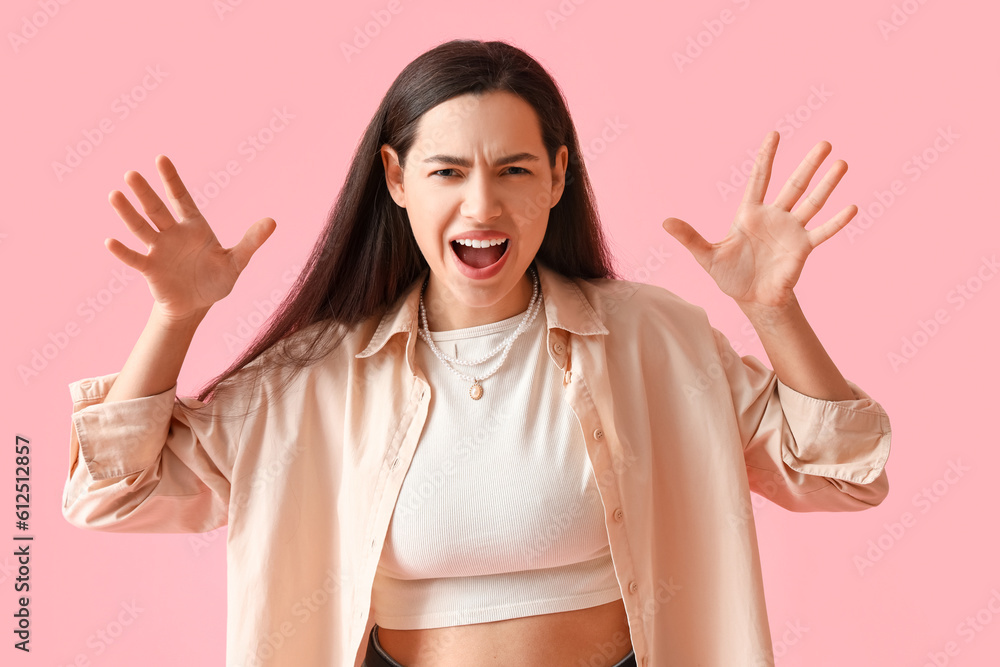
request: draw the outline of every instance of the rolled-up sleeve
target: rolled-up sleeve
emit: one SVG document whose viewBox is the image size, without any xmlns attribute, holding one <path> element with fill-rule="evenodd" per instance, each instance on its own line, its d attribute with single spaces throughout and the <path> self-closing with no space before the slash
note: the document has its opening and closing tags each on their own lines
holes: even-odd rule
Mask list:
<svg viewBox="0 0 1000 667">
<path fill-rule="evenodd" d="M 724 335 L 712 328 L 727 377 L 743 445 L 750 489 L 792 511 L 855 511 L 877 506 L 888 494 L 888 477 L 884 468 L 890 451 L 891 433 L 889 418 L 883 407 L 851 380 L 846 380 L 856 399 L 831 401 L 802 394 L 781 382 L 773 371 L 752 355 L 738 356 Z"/>
<path fill-rule="evenodd" d="M 103 402 L 119 373 L 115 373 L 71 382 L 69 388 L 73 401 L 68 472 L 63 493 L 62 514 L 72 524 L 85 529 L 119 532 L 176 533 L 209 531 L 227 524 L 231 471 L 240 421 L 229 415 L 219 415 L 212 402 L 205 404 L 193 398 L 177 398 L 176 385 L 156 395 L 107 403 Z M 207 405 L 199 414 L 185 408 Z"/>
</svg>

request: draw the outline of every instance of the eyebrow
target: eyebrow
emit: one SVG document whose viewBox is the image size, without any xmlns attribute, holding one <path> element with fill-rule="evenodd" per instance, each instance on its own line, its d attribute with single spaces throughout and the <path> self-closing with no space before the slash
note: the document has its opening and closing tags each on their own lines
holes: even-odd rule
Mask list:
<svg viewBox="0 0 1000 667">
<path fill-rule="evenodd" d="M 508 165 L 520 161 L 538 161 L 540 158 L 532 153 L 522 152 L 501 157 L 496 160 L 493 165 L 495 167 Z M 468 168 L 472 165 L 471 160 L 465 158 L 448 155 L 438 154 L 427 158 L 422 161 L 425 163 L 435 162 L 439 163 L 454 164 Z"/>
</svg>

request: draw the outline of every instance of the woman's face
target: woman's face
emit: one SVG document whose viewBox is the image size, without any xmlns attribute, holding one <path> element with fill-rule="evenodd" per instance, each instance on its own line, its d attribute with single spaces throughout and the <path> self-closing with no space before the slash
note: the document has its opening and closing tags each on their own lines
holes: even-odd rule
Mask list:
<svg viewBox="0 0 1000 667">
<path fill-rule="evenodd" d="M 493 92 L 480 95 L 467 94 L 451 99 L 427 111 L 418 122 L 415 140 L 401 170 L 396 152 L 387 144 L 381 148 L 387 183 L 394 201 L 406 210 L 417 243 L 432 272 L 424 299 L 431 330 L 444 330 L 474 326 L 512 317 L 526 309 L 532 292 L 531 279 L 526 272 L 544 238 L 549 212 L 562 195 L 568 155 L 566 146 L 559 147 L 554 167 L 550 167 L 537 115 L 528 103 L 509 92 Z M 507 239 L 506 243 L 489 250 L 457 249 L 456 239 L 480 240 Z"/>
</svg>

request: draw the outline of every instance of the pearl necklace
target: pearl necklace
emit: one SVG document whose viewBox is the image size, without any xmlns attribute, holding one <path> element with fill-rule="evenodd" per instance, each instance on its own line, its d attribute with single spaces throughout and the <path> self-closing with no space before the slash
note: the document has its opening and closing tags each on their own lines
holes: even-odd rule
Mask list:
<svg viewBox="0 0 1000 667">
<path fill-rule="evenodd" d="M 517 328 L 493 350 L 477 360 L 460 360 L 450 356 L 440 350 L 431 338 L 424 305 L 423 295 L 427 282 L 422 286 L 420 298 L 420 311 L 422 326 L 417 333 L 427 343 L 434 354 L 440 360 L 457 376 L 462 379 L 473 383 L 470 389 L 470 397 L 474 400 L 479 400 L 483 394 L 483 389 L 480 382 L 494 375 L 502 365 L 517 338 L 529 327 L 534 320 L 541 306 L 541 299 L 538 298 L 540 286 L 538 277 L 534 267 L 530 268 L 533 278 L 533 294 L 527 310 Z M 466 365 L 467 366 L 482 363 L 499 353 L 502 349 L 503 353 L 499 361 L 489 373 L 480 377 L 471 377 L 458 371 L 452 364 Z"/>
</svg>

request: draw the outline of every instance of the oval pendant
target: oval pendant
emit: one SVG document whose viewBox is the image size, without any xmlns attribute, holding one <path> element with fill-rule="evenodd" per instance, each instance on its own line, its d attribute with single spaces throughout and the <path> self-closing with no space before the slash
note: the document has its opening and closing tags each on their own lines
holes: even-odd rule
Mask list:
<svg viewBox="0 0 1000 667">
<path fill-rule="evenodd" d="M 470 388 L 470 395 L 473 400 L 478 400 L 482 397 L 483 393 L 483 389 L 478 382 Z"/>
</svg>

